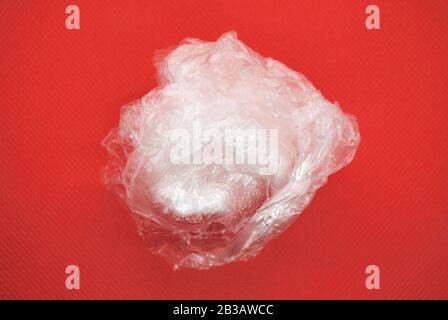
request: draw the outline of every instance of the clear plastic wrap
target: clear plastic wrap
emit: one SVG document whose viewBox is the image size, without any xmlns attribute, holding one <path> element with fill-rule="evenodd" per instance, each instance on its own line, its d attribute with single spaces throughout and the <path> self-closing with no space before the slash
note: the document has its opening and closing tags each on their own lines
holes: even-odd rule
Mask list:
<svg viewBox="0 0 448 320">
<path fill-rule="evenodd" d="M 105 171 L 105 183 L 121 196 L 136 218 L 138 230 L 153 251 L 163 256 L 176 268 L 187 267 L 204 269 L 255 256 L 269 240 L 283 231 L 308 205 L 317 189 L 325 183 L 329 175 L 340 169 L 352 160 L 360 140 L 356 120 L 351 116 L 343 113 L 338 106 L 327 101 L 305 77 L 270 58 L 264 58 L 247 47 L 231 32 L 223 35 L 215 43 L 188 39 L 157 61 L 159 86 L 137 101 L 123 107 L 119 127 L 112 130 L 103 142 L 111 156 Z"/>
</svg>

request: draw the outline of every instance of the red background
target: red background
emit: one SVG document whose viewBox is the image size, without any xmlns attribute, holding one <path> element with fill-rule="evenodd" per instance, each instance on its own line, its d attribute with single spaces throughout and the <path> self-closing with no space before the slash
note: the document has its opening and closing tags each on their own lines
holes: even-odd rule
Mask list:
<svg viewBox="0 0 448 320">
<path fill-rule="evenodd" d="M 0 298 L 140 298 L 150 299 L 167 298 L 213 299 L 266 298 L 361 298 L 448 298 L 448 168 L 448 78 L 448 1 L 373 1 L 381 10 L 381 31 L 369 31 L 364 27 L 365 9 L 371 1 L 259 0 L 255 1 L 26 1 L 8 0 L 0 3 L 1 188 L 0 193 Z M 236 30 L 240 39 L 262 55 L 270 56 L 305 74 L 329 100 L 339 102 L 344 110 L 357 116 L 363 140 L 353 163 L 331 177 L 299 219 L 280 237 L 270 242 L 257 258 L 249 262 L 239 262 L 208 271 L 184 270 L 174 272 L 161 258 L 151 254 L 137 235 L 131 217 L 115 196 L 101 184 L 100 171 L 108 156 L 99 144 L 111 128 L 117 125 L 121 106 L 143 95 L 156 85 L 152 57 L 155 50 L 172 46 L 188 36 L 212 41 L 228 30 Z M 65 28 L 65 6 L 76 3 L 81 9 L 81 31 L 70 31 Z M 70 264 L 79 265 L 81 272 L 81 290 L 72 292 L 65 288 L 65 267 Z M 365 266 L 375 264 L 381 268 L 381 290 L 365 289 Z"/>
</svg>

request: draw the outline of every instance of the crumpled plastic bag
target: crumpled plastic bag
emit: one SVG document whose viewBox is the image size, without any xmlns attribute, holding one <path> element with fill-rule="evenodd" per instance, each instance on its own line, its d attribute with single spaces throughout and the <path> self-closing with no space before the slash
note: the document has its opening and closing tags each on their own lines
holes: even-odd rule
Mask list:
<svg viewBox="0 0 448 320">
<path fill-rule="evenodd" d="M 223 34 L 215 43 L 188 39 L 156 62 L 160 85 L 140 99 L 123 107 L 119 127 L 112 130 L 103 142 L 111 156 L 105 171 L 105 183 L 122 197 L 136 218 L 138 230 L 154 252 L 165 257 L 175 269 L 185 267 L 204 269 L 254 257 L 272 238 L 282 232 L 309 204 L 316 190 L 326 182 L 328 176 L 348 164 L 353 158 L 360 140 L 355 118 L 342 112 L 338 105 L 328 102 L 305 77 L 273 59 L 261 57 L 237 39 L 236 32 Z"/>
</svg>

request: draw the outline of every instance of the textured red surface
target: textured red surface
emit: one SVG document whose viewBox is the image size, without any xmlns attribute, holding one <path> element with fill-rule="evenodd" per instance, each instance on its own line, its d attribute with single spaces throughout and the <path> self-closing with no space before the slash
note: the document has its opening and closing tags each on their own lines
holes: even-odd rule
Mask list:
<svg viewBox="0 0 448 320">
<path fill-rule="evenodd" d="M 0 298 L 142 298 L 149 299 L 172 298 L 338 298 L 448 298 L 448 66 L 448 1 L 373 1 L 381 10 L 381 31 L 368 31 L 364 26 L 365 8 L 371 1 L 135 1 L 9 1 L 0 3 L 1 172 L 0 179 Z M 113 194 L 101 184 L 100 171 L 108 157 L 99 144 L 109 130 L 118 124 L 120 107 L 144 94 L 156 85 L 152 57 L 155 50 L 172 46 L 186 37 L 214 40 L 228 29 L 237 31 L 241 40 L 265 56 L 271 56 L 306 75 L 329 100 L 338 101 L 344 110 L 357 116 L 362 138 L 358 153 L 353 163 L 330 178 L 309 207 L 284 234 L 271 242 L 254 261 L 236 263 L 208 271 L 183 270 L 175 272 L 160 258 L 152 255 L 137 235 L 131 217 Z M 65 30 L 65 6 L 71 3 L 79 4 L 81 11 L 81 31 Z M 65 289 L 65 266 L 76 263 L 81 268 L 81 288 L 78 292 Z M 381 290 L 366 291 L 364 268 L 375 263 L 381 268 Z"/>
</svg>

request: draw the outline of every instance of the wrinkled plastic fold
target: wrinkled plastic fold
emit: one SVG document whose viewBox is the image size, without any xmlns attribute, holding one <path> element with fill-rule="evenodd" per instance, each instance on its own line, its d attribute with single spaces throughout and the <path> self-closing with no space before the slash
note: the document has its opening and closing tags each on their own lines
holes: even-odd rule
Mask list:
<svg viewBox="0 0 448 320">
<path fill-rule="evenodd" d="M 189 38 L 157 61 L 159 85 L 140 99 L 123 107 L 118 128 L 113 129 L 102 143 L 111 155 L 104 175 L 107 186 L 116 191 L 125 202 L 136 219 L 138 230 L 153 251 L 163 256 L 176 268 L 186 267 L 204 269 L 255 256 L 268 241 L 283 231 L 309 204 L 314 194 L 327 180 L 328 176 L 348 164 L 353 158 L 360 140 L 357 123 L 354 117 L 343 113 L 337 104 L 330 103 L 303 75 L 288 68 L 278 61 L 260 56 L 238 40 L 235 33 L 226 33 L 213 43 Z M 227 139 L 229 130 L 246 133 L 246 137 L 255 138 L 254 142 Z M 184 142 L 184 149 L 179 149 L 179 142 Z M 214 153 L 209 151 L 212 143 L 215 148 Z"/>
</svg>

